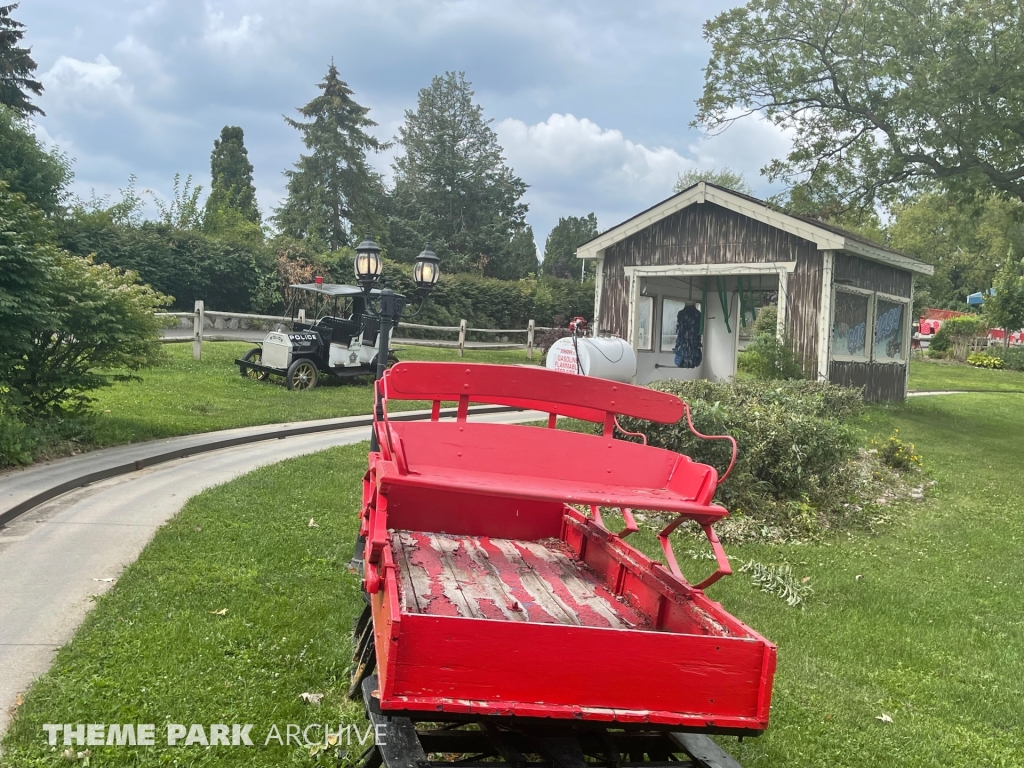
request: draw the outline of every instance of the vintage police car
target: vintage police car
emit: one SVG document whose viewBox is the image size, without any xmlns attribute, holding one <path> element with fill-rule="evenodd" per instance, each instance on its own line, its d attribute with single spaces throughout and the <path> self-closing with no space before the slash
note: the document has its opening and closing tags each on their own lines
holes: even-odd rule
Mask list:
<svg viewBox="0 0 1024 768">
<path fill-rule="evenodd" d="M 264 382 L 272 375 L 284 376 L 287 387 L 292 390 L 305 390 L 315 388 L 320 374 L 338 377 L 373 375 L 376 371 L 379 342 L 379 323 L 376 317 L 366 313 L 366 295 L 360 287 L 338 284 L 312 283 L 291 285 L 291 288 L 317 293 L 323 299 L 318 306 L 331 313 L 319 317 L 312 323 L 293 321 L 293 331 L 271 331 L 259 347 L 253 349 L 240 359 L 235 360 L 242 376 Z M 379 295 L 379 290 L 374 289 L 370 296 Z"/>
</svg>

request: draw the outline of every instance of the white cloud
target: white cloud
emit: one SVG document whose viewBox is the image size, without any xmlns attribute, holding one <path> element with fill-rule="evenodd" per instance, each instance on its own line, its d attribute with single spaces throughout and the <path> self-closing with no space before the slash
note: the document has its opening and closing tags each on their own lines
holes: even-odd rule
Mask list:
<svg viewBox="0 0 1024 768">
<path fill-rule="evenodd" d="M 621 130 L 603 128 L 590 119 L 555 113 L 546 120 L 532 125 L 511 117 L 494 125 L 510 166 L 531 186 L 525 198 L 530 205 L 529 217 L 540 245 L 559 217 L 596 212 L 601 229 L 608 228 L 671 195 L 677 176 L 689 169 L 713 169 L 726 166 L 743 174 L 758 196 L 766 196 L 773 191 L 758 172 L 771 158 L 784 155 L 790 144 L 784 131 L 755 116 L 738 122 L 724 133 L 691 141 L 683 152 L 664 146 L 651 147 L 628 138 Z"/>
<path fill-rule="evenodd" d="M 721 133 L 711 136 L 704 136 L 689 145 L 688 150 L 699 168 L 720 168 L 724 166 L 742 172 L 757 194 L 767 194 L 769 188 L 765 179 L 759 176 L 761 168 L 773 158 L 784 157 L 791 149 L 791 137 L 788 131 L 769 122 L 760 115 L 754 115 L 738 120 Z"/>
<path fill-rule="evenodd" d="M 128 35 L 120 40 L 112 49 L 119 62 L 125 77 L 136 82 L 145 83 L 145 96 L 166 95 L 174 84 L 174 78 L 166 69 L 159 53 L 143 41 L 133 35 Z"/>
<path fill-rule="evenodd" d="M 103 54 L 99 54 L 94 61 L 84 61 L 66 56 L 60 56 L 42 78 L 48 97 L 68 105 L 87 110 L 99 110 L 114 104 L 126 104 L 131 100 L 133 92 L 131 85 L 124 82 L 122 69 L 114 64 Z"/>
<path fill-rule="evenodd" d="M 626 203 L 659 197 L 669 190 L 678 175 L 695 164 L 672 149 L 664 147 L 649 148 L 626 138 L 620 130 L 603 128 L 586 118 L 580 119 L 571 114 L 553 114 L 545 121 L 532 125 L 510 118 L 497 123 L 496 129 L 510 165 L 522 176 L 552 193 L 579 193 L 589 189 L 606 200 Z"/>
<path fill-rule="evenodd" d="M 234 25 L 225 21 L 225 13 L 221 11 L 213 11 L 208 6 L 206 10 L 206 21 L 203 38 L 210 47 L 228 50 L 234 52 L 251 47 L 256 40 L 263 21 L 262 16 L 258 14 L 243 15 Z"/>
</svg>

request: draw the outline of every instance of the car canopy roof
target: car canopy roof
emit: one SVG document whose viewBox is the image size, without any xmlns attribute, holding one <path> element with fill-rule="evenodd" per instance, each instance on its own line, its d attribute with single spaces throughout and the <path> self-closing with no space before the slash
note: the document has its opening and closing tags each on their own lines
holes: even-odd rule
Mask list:
<svg viewBox="0 0 1024 768">
<path fill-rule="evenodd" d="M 357 286 L 338 284 L 321 283 L 323 284 L 309 283 L 307 284 L 293 284 L 288 287 L 302 290 L 319 293 L 330 296 L 339 297 L 365 295 L 363 289 Z M 380 294 L 380 289 L 372 289 L 370 294 L 375 296 Z"/>
</svg>

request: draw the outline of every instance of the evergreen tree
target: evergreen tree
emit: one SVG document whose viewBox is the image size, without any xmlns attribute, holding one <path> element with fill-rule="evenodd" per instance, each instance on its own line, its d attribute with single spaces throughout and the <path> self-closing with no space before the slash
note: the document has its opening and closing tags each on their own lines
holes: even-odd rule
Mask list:
<svg viewBox="0 0 1024 768">
<path fill-rule="evenodd" d="M 378 229 L 376 209 L 382 200 L 383 188 L 380 175 L 372 171 L 365 158 L 368 151 L 379 151 L 386 147 L 365 131 L 377 124 L 368 117 L 369 110 L 356 102 L 348 85 L 341 79 L 332 61 L 325 79 L 317 86 L 323 93 L 298 110 L 306 122 L 285 118 L 286 122 L 301 133 L 303 142 L 310 153 L 301 156 L 293 169 L 286 171 L 288 196 L 285 202 L 276 212 L 275 219 L 282 233 L 297 238 L 312 238 L 321 242 L 331 251 L 350 245 L 353 237 L 361 237 L 365 228 Z"/>
<path fill-rule="evenodd" d="M 484 276 L 508 280 L 519 280 L 532 274 L 536 275 L 539 270 L 539 263 L 535 236 L 531 226 L 527 224 L 515 232 L 511 239 L 506 257 L 488 261 L 484 269 Z"/>
<path fill-rule="evenodd" d="M 214 148 L 211 154 L 211 192 L 206 203 L 207 216 L 216 211 L 232 209 L 238 212 L 248 221 L 258 225 L 262 219 L 257 205 L 252 175 L 253 170 L 244 142 L 244 134 L 242 128 L 235 126 L 224 126 L 218 139 L 214 140 Z"/>
<path fill-rule="evenodd" d="M 520 201 L 528 186 L 504 163 L 503 151 L 480 106 L 473 101 L 474 94 L 463 73 L 446 72 L 420 91 L 416 110 L 406 112 L 404 125 L 398 131 L 403 154 L 394 162 L 395 178 L 390 225 L 393 255 L 401 261 L 412 261 L 428 238 L 449 271 L 472 270 L 492 275 L 517 271 L 506 262 L 513 259 L 513 239 L 524 230 L 527 206 Z"/>
<path fill-rule="evenodd" d="M 598 232 L 596 214 L 591 213 L 584 217 L 560 217 L 558 222 L 549 234 L 545 244 L 544 260 L 542 264 L 543 275 L 563 278 L 578 279 L 581 274 L 581 263 L 576 257 L 576 248 L 597 236 Z"/>
<path fill-rule="evenodd" d="M 0 103 L 9 107 L 22 117 L 34 114 L 44 115 L 40 108 L 31 103 L 29 92 L 37 96 L 42 95 L 43 85 L 32 77 L 37 65 L 30 55 L 31 49 L 18 46 L 24 35 L 24 25 L 11 18 L 12 11 L 19 7 L 17 3 L 0 7 Z"/>
</svg>

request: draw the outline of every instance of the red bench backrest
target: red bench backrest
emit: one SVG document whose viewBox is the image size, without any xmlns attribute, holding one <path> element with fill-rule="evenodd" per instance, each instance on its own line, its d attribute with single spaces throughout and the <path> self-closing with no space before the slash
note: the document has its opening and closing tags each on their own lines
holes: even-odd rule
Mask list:
<svg viewBox="0 0 1024 768">
<path fill-rule="evenodd" d="M 664 423 L 676 423 L 683 415 L 683 401 L 673 395 L 645 388 L 598 378 L 562 373 L 538 367 L 477 364 L 410 362 L 397 364 L 387 371 L 384 385 L 385 397 L 410 400 L 457 401 L 461 419 L 469 402 L 506 405 L 607 424 L 611 413 Z"/>
</svg>

